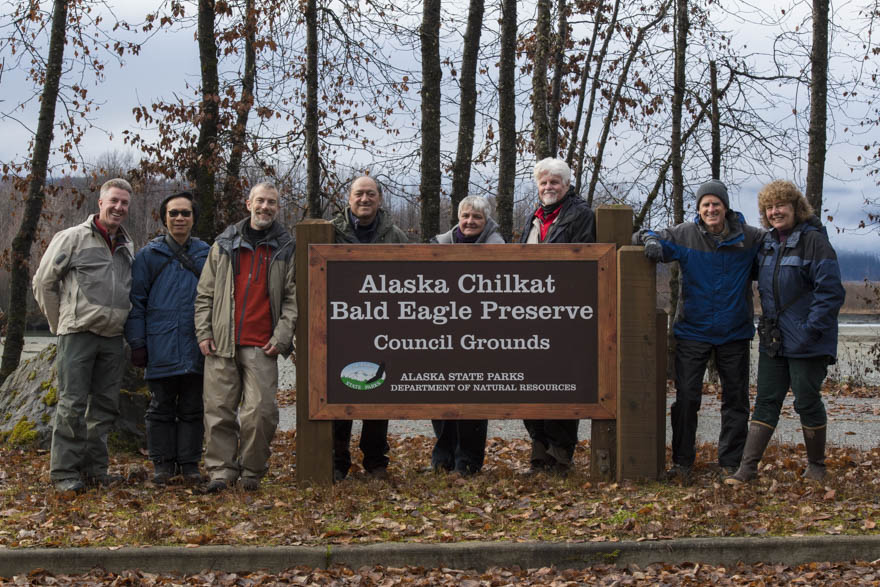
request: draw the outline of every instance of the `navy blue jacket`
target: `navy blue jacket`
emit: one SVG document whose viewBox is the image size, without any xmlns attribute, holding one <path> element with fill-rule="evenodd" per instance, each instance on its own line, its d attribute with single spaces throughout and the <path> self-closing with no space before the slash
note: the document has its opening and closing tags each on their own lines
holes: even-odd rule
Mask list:
<svg viewBox="0 0 880 587">
<path fill-rule="evenodd" d="M 814 217 L 795 228 L 783 244 L 779 242 L 776 229 L 772 229 L 766 236 L 758 256 L 758 284 L 763 315 L 778 320 L 783 340 L 781 356 L 795 358 L 805 358 L 825 356 L 836 358 L 838 331 L 838 315 L 845 299 L 845 290 L 842 283 L 836 254 L 828 239 L 826 229 Z M 777 300 L 782 312 L 780 316 L 777 310 Z"/>
<path fill-rule="evenodd" d="M 136 254 L 132 269 L 132 283 L 130 297 L 132 307 L 125 325 L 125 336 L 132 349 L 147 347 L 147 363 L 145 379 L 157 379 L 171 376 L 203 372 L 204 359 L 200 352 L 196 338 L 194 320 L 194 306 L 198 277 L 176 259 L 166 263 L 174 254 L 161 235 L 153 239 Z M 196 238 L 191 238 L 186 251 L 198 270 L 202 269 L 210 249 L 207 244 Z"/>
<path fill-rule="evenodd" d="M 687 222 L 660 231 L 642 230 L 634 235 L 633 244 L 644 244 L 648 238 L 657 238 L 662 246 L 663 262 L 678 261 L 681 273 L 678 309 L 673 329 L 676 338 L 706 342 L 718 345 L 738 340 L 751 339 L 754 335 L 754 316 L 751 285 L 754 262 L 763 238 L 765 230 L 746 224 L 743 215 L 729 209 L 725 217 L 730 232 L 719 243 L 708 233 L 698 215 L 693 222 Z"/>
</svg>

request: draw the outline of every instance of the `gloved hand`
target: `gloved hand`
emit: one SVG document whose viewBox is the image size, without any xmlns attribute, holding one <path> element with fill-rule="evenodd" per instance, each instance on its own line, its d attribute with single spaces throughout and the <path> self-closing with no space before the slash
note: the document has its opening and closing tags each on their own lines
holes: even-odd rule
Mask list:
<svg viewBox="0 0 880 587">
<path fill-rule="evenodd" d="M 144 368 L 147 366 L 147 347 L 141 347 L 136 349 L 132 349 L 131 353 L 131 357 L 130 361 L 135 367 Z"/>
<path fill-rule="evenodd" d="M 645 256 L 650 260 L 656 262 L 662 262 L 662 246 L 657 238 L 652 237 L 647 239 L 644 244 L 645 249 L 644 252 Z"/>
</svg>

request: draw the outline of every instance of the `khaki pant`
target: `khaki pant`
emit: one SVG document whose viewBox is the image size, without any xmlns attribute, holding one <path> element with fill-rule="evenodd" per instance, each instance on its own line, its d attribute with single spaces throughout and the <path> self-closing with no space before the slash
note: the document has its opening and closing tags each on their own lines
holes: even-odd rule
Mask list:
<svg viewBox="0 0 880 587">
<path fill-rule="evenodd" d="M 279 421 L 279 413 L 276 399 L 278 376 L 276 357 L 267 357 L 259 347 L 239 346 L 233 359 L 210 356 L 206 357 L 204 375 L 205 467 L 212 480 L 222 480 L 232 484 L 239 476 L 260 479 L 267 472 L 271 443 Z"/>
<path fill-rule="evenodd" d="M 51 441 L 50 474 L 52 481 L 99 476 L 107 473 L 108 462 L 107 435 L 118 415 L 119 391 L 125 364 L 122 336 L 104 337 L 88 332 L 59 335 L 57 344 L 58 396 Z"/>
</svg>

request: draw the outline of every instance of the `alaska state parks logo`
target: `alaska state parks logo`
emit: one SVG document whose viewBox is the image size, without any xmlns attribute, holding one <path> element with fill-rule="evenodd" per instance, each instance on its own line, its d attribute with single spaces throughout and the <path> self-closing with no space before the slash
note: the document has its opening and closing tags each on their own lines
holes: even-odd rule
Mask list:
<svg viewBox="0 0 880 587">
<path fill-rule="evenodd" d="M 385 381 L 385 362 L 377 364 L 372 362 L 361 361 L 348 364 L 342 370 L 340 376 L 342 383 L 348 387 L 357 390 L 372 390 L 382 385 Z"/>
</svg>

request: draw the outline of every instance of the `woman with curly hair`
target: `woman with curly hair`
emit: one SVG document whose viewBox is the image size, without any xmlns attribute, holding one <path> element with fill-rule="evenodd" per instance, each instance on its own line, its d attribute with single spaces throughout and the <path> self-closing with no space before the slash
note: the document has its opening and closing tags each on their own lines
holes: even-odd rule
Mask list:
<svg viewBox="0 0 880 587">
<path fill-rule="evenodd" d="M 818 481 L 825 477 L 825 452 L 827 417 L 821 394 L 821 386 L 827 374 L 827 366 L 836 362 L 839 311 L 845 299 L 837 257 L 821 224 L 803 194 L 790 181 L 776 180 L 766 185 L 758 194 L 758 203 L 762 224 L 769 229 L 756 259 L 762 314 L 759 324 L 759 356 L 756 401 L 740 466 L 736 473 L 724 481 L 731 486 L 746 483 L 756 478 L 758 464 L 778 422 L 783 401 L 790 387 L 795 397 L 794 408 L 800 417 L 808 463 L 803 477 Z"/>
</svg>

